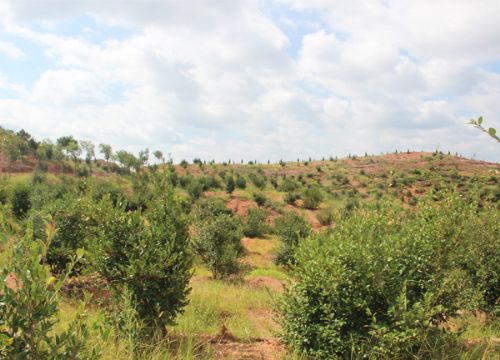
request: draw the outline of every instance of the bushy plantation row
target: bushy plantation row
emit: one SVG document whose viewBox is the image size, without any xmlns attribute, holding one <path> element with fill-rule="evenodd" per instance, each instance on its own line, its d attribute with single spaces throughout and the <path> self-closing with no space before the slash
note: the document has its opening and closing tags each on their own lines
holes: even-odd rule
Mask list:
<svg viewBox="0 0 500 360">
<path fill-rule="evenodd" d="M 460 356 L 461 346 L 457 341 L 456 334 L 445 331 L 443 323 L 457 315 L 457 311 L 483 311 L 498 316 L 500 287 L 500 219 L 498 209 L 490 204 L 483 206 L 473 199 L 462 199 L 458 193 L 450 193 L 437 203 L 428 198 L 420 202 L 416 212 L 395 209 L 383 205 L 364 207 L 338 223 L 333 231 L 310 237 L 300 242 L 294 253 L 294 260 L 291 270 L 295 280 L 282 298 L 280 318 L 283 329 L 282 337 L 288 343 L 314 358 L 330 359 L 335 358 L 455 358 Z"/>
<path fill-rule="evenodd" d="M 187 306 L 193 269 L 201 263 L 219 282 L 239 282 L 250 266 L 241 260 L 245 253 L 242 237 L 278 237 L 281 245 L 273 259 L 291 280 L 276 305 L 281 339 L 297 357 L 325 359 L 342 358 L 458 358 L 470 353 L 450 325 L 459 314 L 480 312 L 494 323 L 499 316 L 500 272 L 500 250 L 497 176 L 493 172 L 470 177 L 450 170 L 446 175 L 429 168 L 447 160 L 446 155 L 436 153 L 420 161 L 426 169 L 392 170 L 351 174 L 332 158 L 308 173 L 300 163 L 289 174 L 284 170 L 292 164 L 233 166 L 201 163 L 176 167 L 170 163 L 104 176 L 55 175 L 39 169 L 28 176 L 0 176 L 0 358 L 99 358 L 106 344 L 124 344 L 128 358 L 150 358 L 155 345 L 173 336 L 167 331 Z M 69 295 L 79 302 L 77 317 L 66 323 L 61 317 L 61 304 Z M 93 294 L 66 293 L 69 278 L 96 279 L 84 289 Z M 230 200 L 245 201 L 251 205 L 244 214 L 230 209 Z M 89 308 L 103 309 L 107 316 L 89 321 Z M 15 135 L 37 150 L 43 145 L 22 134 Z M 369 167 L 376 161 L 368 157 L 349 161 Z M 309 220 L 312 215 L 321 226 L 313 229 Z M 189 351 L 182 358 L 195 357 Z M 478 349 L 478 358 L 487 354 Z"/>
</svg>

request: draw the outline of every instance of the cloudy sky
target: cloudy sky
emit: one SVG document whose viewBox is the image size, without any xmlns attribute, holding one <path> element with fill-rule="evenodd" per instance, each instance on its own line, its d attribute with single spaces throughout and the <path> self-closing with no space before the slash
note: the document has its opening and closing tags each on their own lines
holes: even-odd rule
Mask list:
<svg viewBox="0 0 500 360">
<path fill-rule="evenodd" d="M 39 139 L 71 134 L 77 138 L 110 143 L 116 148 L 137 152 L 140 148 L 160 149 L 178 161 L 182 158 L 272 160 L 384 152 L 398 150 L 448 150 L 479 159 L 500 161 L 499 145 L 466 123 L 469 118 L 483 115 L 488 126 L 500 127 L 500 0 L 494 0 L 217 0 L 0 0 L 0 126 L 16 130 L 24 128 Z"/>
</svg>

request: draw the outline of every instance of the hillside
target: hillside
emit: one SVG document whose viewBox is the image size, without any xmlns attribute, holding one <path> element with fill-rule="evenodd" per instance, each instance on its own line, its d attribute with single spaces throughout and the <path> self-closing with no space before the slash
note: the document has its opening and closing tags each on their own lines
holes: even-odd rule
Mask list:
<svg viewBox="0 0 500 360">
<path fill-rule="evenodd" d="M 13 162 L 5 151 L 0 157 L 0 192 L 2 231 L 10 240 L 0 250 L 0 266 L 5 264 L 10 246 L 37 229 L 35 219 L 46 219 L 46 230 L 55 232 L 55 240 L 47 246 L 52 272 L 62 271 L 79 247 L 86 247 L 89 260 L 63 283 L 59 317 L 65 324 L 75 318 L 78 300 L 86 290 L 93 294 L 86 307 L 88 324 L 99 323 L 114 334 L 114 340 L 105 340 L 92 331 L 89 343 L 102 349 L 102 359 L 128 359 L 132 351 L 141 358 L 267 359 L 302 358 L 277 335 L 282 332 L 283 315 L 276 311 L 286 289 L 301 277 L 290 269 L 296 247 L 314 233 L 326 241 L 335 236 L 337 227 L 349 229 L 346 234 L 356 234 L 352 217 L 371 230 L 373 223 L 363 224 L 364 217 L 383 216 L 383 228 L 403 218 L 400 230 L 385 235 L 398 239 L 399 231 L 412 226 L 413 216 L 421 201 L 443 218 L 433 226 L 437 229 L 447 221 L 466 221 L 450 226 L 459 232 L 451 238 L 470 241 L 479 248 L 470 253 L 481 256 L 495 248 L 494 234 L 477 232 L 478 239 L 473 240 L 477 225 L 498 214 L 500 164 L 472 160 L 438 152 L 406 152 L 373 156 L 355 156 L 272 164 L 243 164 L 191 163 L 151 165 L 146 163 L 96 160 L 80 153 L 77 158 L 71 157 L 68 145 L 47 145 L 54 153 L 49 157 L 41 144 L 7 131 L 3 135 L 17 144 L 18 154 Z M 173 322 L 166 322 L 168 337 L 158 331 L 148 340 L 140 339 L 134 344 L 115 333 L 114 325 L 104 321 L 104 314 L 114 308 L 106 301 L 110 295 L 119 305 L 123 300 L 119 283 L 136 276 L 141 285 L 146 279 L 157 279 L 157 267 L 161 267 L 157 245 L 142 242 L 152 226 L 157 231 L 165 231 L 153 215 L 160 209 L 158 199 L 171 192 L 175 195 L 168 201 L 179 206 L 173 218 L 182 222 L 175 225 L 195 256 L 189 267 L 185 285 L 191 288 L 186 305 Z M 470 312 L 459 308 L 460 312 L 451 312 L 438 324 L 449 329 L 458 341 L 433 350 L 436 357 L 445 358 L 451 350 L 456 358 L 478 354 L 484 359 L 498 355 L 499 328 L 494 316 L 483 312 Z M 140 250 L 138 258 L 132 260 L 126 276 L 110 279 L 108 269 L 99 268 L 92 254 L 107 250 L 105 241 L 115 241 L 132 254 Z M 211 241 L 231 242 L 228 254 L 223 247 L 221 258 L 209 259 Z M 486 220 L 469 216 L 466 208 L 473 212 L 484 208 Z M 379 252 L 378 234 L 375 250 L 383 272 L 386 267 Z M 371 236 L 363 230 L 358 241 L 363 245 Z M 481 261 L 470 260 L 476 267 L 490 264 L 484 256 Z M 151 295 L 162 300 L 165 289 L 161 287 Z M 140 300 L 146 288 L 136 295 L 136 301 L 150 302 L 149 298 Z M 429 240 L 443 233 L 431 228 Z M 286 237 L 295 238 L 297 244 L 287 245 Z M 441 200 L 453 205 L 448 215 L 448 205 L 441 208 Z M 151 260 L 141 263 L 142 256 L 151 256 Z M 419 226 L 428 226 L 426 217 Z M 354 284 L 366 275 L 361 272 Z M 381 278 L 376 274 L 369 284 Z M 116 270 L 121 269 L 124 253 Z M 488 229 L 496 226 L 493 218 Z M 100 236 L 98 243 L 90 239 Z M 287 292 L 291 300 L 295 293 Z M 125 307 L 120 314 L 131 310 Z M 473 205 L 463 207 L 466 201 Z"/>
</svg>

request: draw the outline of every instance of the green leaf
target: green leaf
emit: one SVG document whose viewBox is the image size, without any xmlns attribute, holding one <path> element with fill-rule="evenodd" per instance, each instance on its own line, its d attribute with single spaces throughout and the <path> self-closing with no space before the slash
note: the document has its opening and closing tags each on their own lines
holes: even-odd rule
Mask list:
<svg viewBox="0 0 500 360">
<path fill-rule="evenodd" d="M 77 258 L 78 260 L 82 258 L 85 252 L 85 250 L 81 248 L 78 248 L 76 251 Z"/>
<path fill-rule="evenodd" d="M 49 286 L 56 281 L 56 278 L 54 276 L 50 276 L 46 281 L 46 286 Z"/>
<path fill-rule="evenodd" d="M 496 129 L 492 128 L 489 128 L 488 131 L 489 135 L 493 137 L 496 137 Z"/>
<path fill-rule="evenodd" d="M 483 118 L 481 115 L 478 119 L 477 123 L 479 124 L 477 125 L 481 125 L 483 122 Z"/>
</svg>

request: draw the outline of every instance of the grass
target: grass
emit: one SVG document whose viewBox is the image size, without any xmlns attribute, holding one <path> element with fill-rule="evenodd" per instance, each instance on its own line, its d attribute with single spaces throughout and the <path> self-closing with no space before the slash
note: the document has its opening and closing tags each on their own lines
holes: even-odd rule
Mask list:
<svg viewBox="0 0 500 360">
<path fill-rule="evenodd" d="M 244 341 L 269 336 L 273 327 L 272 318 L 268 316 L 271 312 L 274 305 L 274 295 L 265 288 L 253 288 L 245 284 L 233 284 L 211 279 L 192 282 L 192 291 L 190 295 L 190 304 L 185 308 L 185 312 L 177 318 L 177 325 L 173 328 L 177 333 L 196 335 L 216 335 L 224 324 L 230 333 L 239 339 Z M 255 316 L 260 313 L 264 316 Z"/>
<path fill-rule="evenodd" d="M 276 279 L 276 280 L 285 281 L 289 279 L 289 277 L 285 271 L 283 269 L 276 265 L 272 266 L 274 267 L 268 268 L 257 268 L 252 270 L 245 276 L 245 280 L 249 280 L 260 277 L 268 277 Z"/>
<path fill-rule="evenodd" d="M 169 359 L 175 360 L 188 359 L 213 359 L 211 345 L 206 341 L 196 338 L 191 334 L 183 334 L 172 333 L 167 337 L 160 335 L 153 336 L 151 339 L 144 340 L 136 344 L 138 351 L 134 353 L 132 345 L 127 338 L 118 336 L 115 330 L 110 325 L 104 325 L 109 332 L 108 338 L 104 339 L 101 335 L 101 330 L 96 326 L 99 324 L 101 328 L 105 322 L 105 316 L 102 310 L 93 306 L 88 306 L 86 310 L 86 322 L 89 328 L 90 332 L 89 340 L 87 344 L 88 348 L 96 347 L 101 350 L 101 359 L 105 360 L 152 359 L 156 360 Z M 60 321 L 55 328 L 55 332 L 64 331 L 70 322 L 75 319 L 77 306 L 74 301 L 66 300 L 60 304 Z"/>
<path fill-rule="evenodd" d="M 245 279 L 248 280 L 260 277 L 269 277 L 277 280 L 284 281 L 288 279 L 288 276 L 285 270 L 281 267 L 274 264 L 275 255 L 281 245 L 281 241 L 275 236 L 270 236 L 265 239 L 259 238 L 249 239 L 245 239 L 245 245 L 246 253 L 243 262 L 251 266 L 251 270 L 246 274 Z"/>
<path fill-rule="evenodd" d="M 276 236 L 271 236 L 267 239 L 259 238 L 245 238 L 244 242 L 245 250 L 246 250 L 245 257 L 245 261 L 252 266 L 257 267 L 265 267 L 272 263 L 272 260 L 280 245 L 280 241 Z"/>
</svg>

